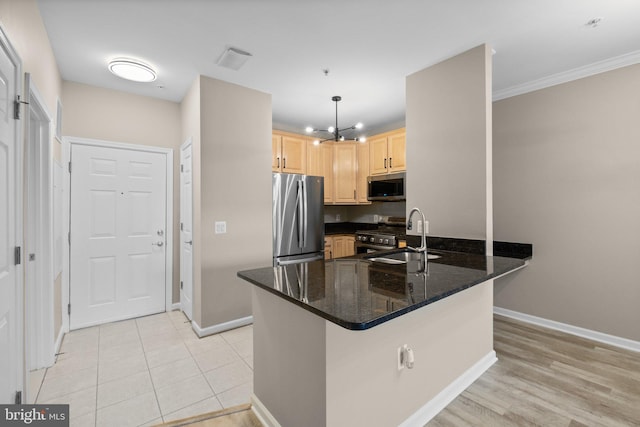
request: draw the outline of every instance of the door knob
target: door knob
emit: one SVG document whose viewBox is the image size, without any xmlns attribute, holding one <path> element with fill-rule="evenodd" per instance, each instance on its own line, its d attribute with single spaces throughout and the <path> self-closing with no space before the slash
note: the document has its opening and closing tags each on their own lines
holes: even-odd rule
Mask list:
<svg viewBox="0 0 640 427">
<path fill-rule="evenodd" d="M 152 243 L 152 245 L 157 245 L 159 247 L 163 246 L 164 243 L 161 241 L 159 241 L 155 243 Z"/>
<path fill-rule="evenodd" d="M 193 243 L 193 241 L 191 240 L 189 241 L 185 241 L 186 244 L 192 245 Z"/>
</svg>

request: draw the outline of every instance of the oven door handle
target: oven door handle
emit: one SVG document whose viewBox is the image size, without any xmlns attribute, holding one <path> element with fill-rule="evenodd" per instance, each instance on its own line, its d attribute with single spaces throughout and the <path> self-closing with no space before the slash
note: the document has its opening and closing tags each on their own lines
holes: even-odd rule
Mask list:
<svg viewBox="0 0 640 427">
<path fill-rule="evenodd" d="M 356 241 L 355 245 L 356 247 L 356 253 L 358 248 L 360 248 L 371 249 L 380 251 L 397 249 L 395 248 L 397 247 L 393 246 L 376 245 L 372 244 L 364 243 Z"/>
</svg>

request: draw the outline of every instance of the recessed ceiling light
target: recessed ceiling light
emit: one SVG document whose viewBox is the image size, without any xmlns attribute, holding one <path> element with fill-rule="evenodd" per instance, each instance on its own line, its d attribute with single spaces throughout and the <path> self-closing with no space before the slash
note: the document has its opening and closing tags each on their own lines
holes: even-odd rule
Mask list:
<svg viewBox="0 0 640 427">
<path fill-rule="evenodd" d="M 109 70 L 115 75 L 121 78 L 137 82 L 151 82 L 156 80 L 157 74 L 151 67 L 139 61 L 133 59 L 119 58 L 109 62 Z"/>
</svg>

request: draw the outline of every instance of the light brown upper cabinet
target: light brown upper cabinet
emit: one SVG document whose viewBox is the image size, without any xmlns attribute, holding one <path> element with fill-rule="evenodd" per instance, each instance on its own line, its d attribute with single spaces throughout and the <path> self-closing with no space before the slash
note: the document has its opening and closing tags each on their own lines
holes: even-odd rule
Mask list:
<svg viewBox="0 0 640 427">
<path fill-rule="evenodd" d="M 301 174 L 305 174 L 306 170 L 307 158 L 306 154 L 307 142 L 304 137 L 291 134 L 281 133 L 272 133 L 272 171 L 279 172 Z"/>
<path fill-rule="evenodd" d="M 368 187 L 367 178 L 370 174 L 369 165 L 370 161 L 369 160 L 370 154 L 369 143 L 367 142 L 357 144 L 357 182 L 356 186 L 357 202 L 359 204 L 368 204 L 372 203 L 367 199 L 368 193 L 367 195 Z"/>
<path fill-rule="evenodd" d="M 334 204 L 355 204 L 357 201 L 357 192 L 356 188 L 357 178 L 357 150 L 356 143 L 343 142 L 339 142 L 334 144 Z"/>
<path fill-rule="evenodd" d="M 307 175 L 320 176 L 324 176 L 324 203 L 329 204 L 333 203 L 333 196 L 334 192 L 333 185 L 333 143 L 329 142 L 325 142 L 322 144 L 314 145 L 312 141 L 308 139 L 307 146 Z"/>
<path fill-rule="evenodd" d="M 370 159 L 370 175 L 378 175 L 402 171 L 406 171 L 406 133 L 404 128 L 400 130 L 394 131 L 374 136 L 369 139 Z"/>
</svg>

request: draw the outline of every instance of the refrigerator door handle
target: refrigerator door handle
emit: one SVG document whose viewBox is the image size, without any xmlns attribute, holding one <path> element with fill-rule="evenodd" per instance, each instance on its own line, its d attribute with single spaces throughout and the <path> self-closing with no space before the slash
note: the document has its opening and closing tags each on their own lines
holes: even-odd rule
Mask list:
<svg viewBox="0 0 640 427">
<path fill-rule="evenodd" d="M 305 248 L 307 244 L 308 222 L 308 210 L 307 191 L 306 184 L 305 186 L 305 180 L 301 181 L 302 185 L 302 193 L 303 215 L 303 230 L 302 243 L 301 248 Z"/>
<path fill-rule="evenodd" d="M 297 184 L 296 207 L 297 223 L 297 232 L 298 244 L 299 248 L 304 248 L 304 226 L 303 222 L 304 214 L 304 210 L 302 196 L 303 192 L 302 181 L 298 181 Z"/>
<path fill-rule="evenodd" d="M 315 261 L 324 259 L 324 254 L 322 253 L 318 253 L 320 254 L 313 255 L 303 258 L 299 258 L 287 260 L 283 260 L 277 259 L 275 265 L 278 266 L 282 266 L 293 265 L 302 263 Z"/>
</svg>

